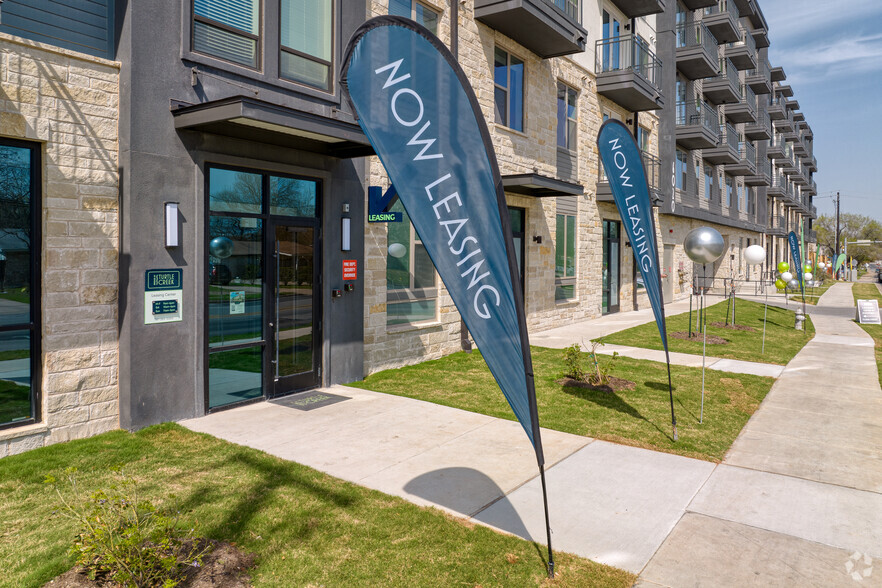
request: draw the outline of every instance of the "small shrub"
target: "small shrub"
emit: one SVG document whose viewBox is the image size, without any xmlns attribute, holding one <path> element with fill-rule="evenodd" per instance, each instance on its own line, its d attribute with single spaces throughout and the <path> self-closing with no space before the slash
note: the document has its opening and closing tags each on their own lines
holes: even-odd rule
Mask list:
<svg viewBox="0 0 882 588">
<path fill-rule="evenodd" d="M 61 505 L 58 513 L 77 522 L 80 527 L 70 551 L 90 579 L 98 579 L 136 588 L 160 586 L 164 588 L 172 588 L 181 582 L 189 569 L 201 566 L 202 557 L 209 551 L 208 542 L 196 537 L 194 528 L 182 528 L 178 515 L 157 509 L 151 502 L 140 497 L 134 480 L 120 471 L 116 471 L 116 482 L 111 485 L 109 491 L 98 490 L 84 498 L 78 486 L 76 468 L 67 468 L 61 485 L 52 475 L 46 476 L 45 482 L 54 486 Z"/>
<path fill-rule="evenodd" d="M 582 365 L 583 359 L 580 345 L 575 343 L 564 350 L 564 357 L 565 371 L 562 377 L 566 377 L 580 381 L 584 380 L 585 372 Z"/>
</svg>

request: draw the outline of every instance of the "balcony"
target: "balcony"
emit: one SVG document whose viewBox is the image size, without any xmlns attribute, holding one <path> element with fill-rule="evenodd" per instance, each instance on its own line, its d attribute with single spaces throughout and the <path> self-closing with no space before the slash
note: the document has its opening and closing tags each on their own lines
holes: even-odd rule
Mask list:
<svg viewBox="0 0 882 588">
<path fill-rule="evenodd" d="M 786 196 L 788 189 L 788 182 L 785 176 L 776 170 L 772 172 L 770 179 L 769 187 L 767 189 L 767 196 L 772 197 L 784 198 Z"/>
<path fill-rule="evenodd" d="M 760 49 L 769 47 L 770 43 L 768 33 L 768 28 L 761 26 L 750 31 L 750 33 L 753 37 L 757 48 Z"/>
<path fill-rule="evenodd" d="M 755 171 L 753 175 L 746 175 L 744 178 L 745 185 L 758 187 L 769 186 L 771 182 L 772 171 L 770 159 L 763 157 L 757 157 Z"/>
<path fill-rule="evenodd" d="M 814 205 L 810 205 L 809 208 L 809 212 L 808 216 L 816 220 L 818 216 L 817 211 L 817 207 Z M 815 238 L 815 243 L 816 241 L 816 236 Z M 813 230 L 810 231 L 814 232 Z"/>
<path fill-rule="evenodd" d="M 805 161 L 806 169 L 811 172 L 817 172 L 817 160 L 815 156 L 812 155 Z"/>
<path fill-rule="evenodd" d="M 773 122 L 787 117 L 787 114 L 783 98 L 779 96 L 772 96 L 767 109 L 770 117 Z"/>
<path fill-rule="evenodd" d="M 734 123 L 756 123 L 756 96 L 749 86 L 743 85 L 740 87 L 742 98 L 738 103 L 729 104 L 724 107 L 724 113 L 727 119 Z"/>
<path fill-rule="evenodd" d="M 738 155 L 739 159 L 737 163 L 724 166 L 726 173 L 736 176 L 748 176 L 756 173 L 756 148 L 751 142 L 743 141 L 738 143 Z"/>
<path fill-rule="evenodd" d="M 665 0 L 614 0 L 615 5 L 629 18 L 635 18 L 648 15 L 660 13 L 664 12 L 665 8 Z"/>
<path fill-rule="evenodd" d="M 705 161 L 714 165 L 735 164 L 740 161 L 739 146 L 739 141 L 737 133 L 734 127 L 728 123 L 720 125 L 720 141 L 717 146 L 703 150 L 702 156 Z"/>
<path fill-rule="evenodd" d="M 704 80 L 703 85 L 703 93 L 707 100 L 714 104 L 729 104 L 741 101 L 741 85 L 737 70 L 728 58 L 720 58 L 720 74 L 714 77 Z"/>
<path fill-rule="evenodd" d="M 791 181 L 796 185 L 803 186 L 807 186 L 809 182 L 806 172 L 801 161 L 796 162 L 797 173 L 791 176 Z"/>
<path fill-rule="evenodd" d="M 786 99 L 785 104 L 786 108 L 792 111 L 796 111 L 800 109 L 800 107 L 799 102 L 795 99 Z"/>
<path fill-rule="evenodd" d="M 676 55 L 677 69 L 688 79 L 692 80 L 717 76 L 719 67 L 718 45 L 716 40 L 704 24 L 700 22 L 682 23 L 676 27 Z"/>
<path fill-rule="evenodd" d="M 810 179 L 807 186 L 804 187 L 803 190 L 804 193 L 809 196 L 817 196 L 817 185 L 815 179 Z"/>
<path fill-rule="evenodd" d="M 792 149 L 789 144 L 785 144 L 785 157 L 781 159 L 775 159 L 775 166 L 781 168 L 782 173 L 788 176 L 796 175 L 799 171 L 795 161 Z"/>
<path fill-rule="evenodd" d="M 776 83 L 774 89 L 776 95 L 780 95 L 789 98 L 793 97 L 794 94 L 791 86 L 787 84 Z"/>
<path fill-rule="evenodd" d="M 719 0 L 716 4 L 704 9 L 702 20 L 713 34 L 719 43 L 732 43 L 740 40 L 740 31 L 738 23 L 739 16 L 737 8 L 733 0 Z"/>
<path fill-rule="evenodd" d="M 773 125 L 776 131 L 780 133 L 794 133 L 794 125 L 792 116 L 792 112 L 785 111 L 785 115 L 776 119 L 772 112 L 771 105 L 769 111 L 770 118 L 773 120 Z"/>
<path fill-rule="evenodd" d="M 682 0 L 682 2 L 688 10 L 697 10 L 706 8 L 715 5 L 717 2 L 717 0 Z"/>
<path fill-rule="evenodd" d="M 757 94 L 769 94 L 773 91 L 770 79 L 770 67 L 767 61 L 760 61 L 756 68 L 748 70 L 745 77 L 745 81 L 753 90 Z"/>
<path fill-rule="evenodd" d="M 797 133 L 797 139 L 794 143 L 794 151 L 798 157 L 805 157 L 809 154 L 804 143 L 804 132 Z"/>
<path fill-rule="evenodd" d="M 743 28 L 739 28 L 740 39 L 736 41 L 728 43 L 724 50 L 724 55 L 731 60 L 738 70 L 751 70 L 757 67 L 757 55 L 756 46 L 753 37 Z"/>
<path fill-rule="evenodd" d="M 769 226 L 767 227 L 766 234 L 773 236 L 784 236 L 788 234 L 788 229 L 785 217 L 781 215 L 775 215 L 770 218 Z"/>
<path fill-rule="evenodd" d="M 720 129 L 717 110 L 706 102 L 690 101 L 688 102 L 678 102 L 676 106 L 676 141 L 678 145 L 690 150 L 711 148 L 718 145 Z"/>
<path fill-rule="evenodd" d="M 786 80 L 786 75 L 782 67 L 770 67 L 770 73 L 772 82 L 782 82 Z"/>
<path fill-rule="evenodd" d="M 785 146 L 785 142 L 783 138 L 775 135 L 770 141 L 767 150 L 767 158 L 778 160 L 786 157 Z"/>
<path fill-rule="evenodd" d="M 757 113 L 756 122 L 745 124 L 744 132 L 746 138 L 756 141 L 769 140 L 772 136 L 772 127 L 768 113 L 761 110 Z"/>
<path fill-rule="evenodd" d="M 580 0 L 475 0 L 474 7 L 475 19 L 511 38 L 542 58 L 576 54 L 584 51 L 588 33 L 580 24 Z"/>
<path fill-rule="evenodd" d="M 659 85 L 661 78 L 662 64 L 644 41 L 632 35 L 601 40 L 596 43 L 596 52 L 597 92 L 632 112 L 663 109 L 664 101 Z"/>
<path fill-rule="evenodd" d="M 807 229 L 804 233 L 804 238 L 806 243 L 817 243 L 817 234 L 816 230 L 812 229 Z M 817 218 L 817 215 L 815 211 L 814 216 L 811 213 L 808 215 L 813 217 L 812 218 Z M 811 208 L 816 208 L 812 206 Z"/>
</svg>

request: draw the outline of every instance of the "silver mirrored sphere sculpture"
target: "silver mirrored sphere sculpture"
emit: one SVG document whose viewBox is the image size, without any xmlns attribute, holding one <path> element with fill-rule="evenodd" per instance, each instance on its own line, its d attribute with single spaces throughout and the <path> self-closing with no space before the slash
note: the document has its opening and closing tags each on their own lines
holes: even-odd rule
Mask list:
<svg viewBox="0 0 882 588">
<path fill-rule="evenodd" d="M 234 245 L 232 240 L 226 237 L 220 236 L 222 237 L 217 237 L 211 240 L 209 244 L 209 252 L 212 256 L 223 259 L 230 257 L 233 252 Z"/>
<path fill-rule="evenodd" d="M 690 231 L 687 235 L 684 241 L 684 249 L 686 254 L 693 262 L 705 264 L 714 262 L 721 257 L 725 249 L 725 244 L 722 235 L 715 229 L 708 227 L 700 227 Z"/>
</svg>

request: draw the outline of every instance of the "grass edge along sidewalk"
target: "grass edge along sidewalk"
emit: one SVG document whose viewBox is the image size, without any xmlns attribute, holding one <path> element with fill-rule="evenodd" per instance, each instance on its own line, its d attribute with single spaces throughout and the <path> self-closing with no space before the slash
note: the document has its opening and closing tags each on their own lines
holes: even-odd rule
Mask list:
<svg viewBox="0 0 882 588">
<path fill-rule="evenodd" d="M 737 298 L 735 302 L 735 318 L 738 325 L 752 327 L 749 331 L 715 326 L 711 323 L 726 323 L 729 300 L 725 299 L 707 307 L 707 334 L 726 339 L 727 344 L 707 344 L 707 355 L 711 357 L 782 365 L 786 365 L 814 335 L 814 326 L 808 316 L 805 321 L 805 331 L 794 330 L 795 311 L 769 305 L 766 326 L 765 353 L 762 352 L 762 339 L 764 308 L 763 303 Z M 606 335 L 603 339 L 605 343 L 662 350 L 662 343 L 655 321 Z M 688 331 L 689 312 L 666 317 L 669 351 L 701 355 L 703 342 L 701 338 L 690 340 L 675 338 L 672 333 Z M 693 308 L 692 317 L 693 333 L 698 333 L 698 314 Z"/>
<path fill-rule="evenodd" d="M 875 347 L 875 355 L 879 377 L 880 385 L 882 385 L 882 325 L 870 324 L 863 324 L 858 322 L 857 324 L 874 339 Z M 882 297 L 876 283 L 854 283 L 852 286 L 853 297 L 856 305 L 858 299 L 874 299 L 879 301 L 880 308 L 882 305 Z"/>
<path fill-rule="evenodd" d="M 196 534 L 236 544 L 241 549 L 258 555 L 250 576 L 254 586 L 547 586 L 597 586 L 623 588 L 635 582 L 633 574 L 569 554 L 556 552 L 556 580 L 547 580 L 542 546 L 452 517 L 437 509 L 420 507 L 401 499 L 346 482 L 294 462 L 188 430 L 174 423 L 150 427 L 135 433 L 115 431 L 87 439 L 48 446 L 0 460 L 0 561 L 4 562 L 2 586 L 23 587 L 40 586 L 72 566 L 73 558 L 66 553 L 75 536 L 73 522 L 52 512 L 58 507 L 54 490 L 42 482 L 46 473 L 58 476 L 68 465 L 79 468 L 78 480 L 84 495 L 110 485 L 113 467 L 121 464 L 138 483 L 140 495 L 158 505 L 173 504 L 184 514 L 184 524 L 198 523 Z"/>
<path fill-rule="evenodd" d="M 545 428 L 719 463 L 774 383 L 774 378 L 707 370 L 703 425 L 699 423 L 701 396 L 701 369 L 673 365 L 672 372 L 679 441 L 671 440 L 671 419 L 666 367 L 664 363 L 622 357 L 598 356 L 600 366 L 614 376 L 635 382 L 635 389 L 611 392 L 561 386 L 557 382 L 565 370 L 563 350 L 531 347 L 540 425 Z M 378 372 L 350 386 L 417 399 L 508 420 L 515 418 L 479 352 L 460 352 L 415 365 Z M 585 367 L 591 370 L 593 366 L 588 353 L 582 353 Z"/>
</svg>

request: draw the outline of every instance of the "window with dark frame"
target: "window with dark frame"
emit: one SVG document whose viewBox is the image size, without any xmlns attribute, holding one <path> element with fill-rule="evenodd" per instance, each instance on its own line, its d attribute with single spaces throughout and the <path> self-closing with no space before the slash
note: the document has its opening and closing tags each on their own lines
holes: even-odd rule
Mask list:
<svg viewBox="0 0 882 588">
<path fill-rule="evenodd" d="M 192 49 L 197 52 L 209 55 L 234 63 L 255 69 L 260 69 L 260 17 L 261 7 L 260 0 L 194 0 L 193 9 Z"/>
<path fill-rule="evenodd" d="M 39 145 L 15 140 L 0 139 L 0 299 L 3 309 L 0 313 L 0 338 L 3 342 L 0 359 L 0 429 L 22 426 L 40 421 L 40 358 L 41 354 L 40 295 L 40 199 L 39 195 L 41 162 Z"/>
<path fill-rule="evenodd" d="M 577 91 L 562 82 L 558 82 L 557 87 L 557 146 L 572 151 L 577 151 L 576 133 L 577 129 Z"/>
<path fill-rule="evenodd" d="M 280 77 L 323 90 L 330 90 L 332 84 L 333 46 L 333 0 L 280 0 Z"/>
<path fill-rule="evenodd" d="M 415 230 L 400 200 L 390 208 L 390 212 L 400 212 L 403 218 L 401 223 L 388 223 L 386 268 L 387 276 L 387 325 L 414 324 L 437 321 L 437 273 L 424 245 Z"/>
<path fill-rule="evenodd" d="M 575 286 L 576 282 L 576 236 L 578 207 L 576 198 L 558 198 L 557 205 L 555 241 L 555 301 L 566 301 L 576 298 Z"/>
<path fill-rule="evenodd" d="M 495 111 L 495 122 L 517 131 L 523 132 L 524 126 L 524 84 L 525 66 L 523 61 L 496 46 L 494 53 L 494 87 Z"/>
<path fill-rule="evenodd" d="M 409 18 L 426 28 L 435 35 L 438 36 L 438 26 L 440 19 L 440 13 L 436 10 L 422 3 L 415 0 L 390 0 L 389 5 L 389 14 Z"/>
</svg>

